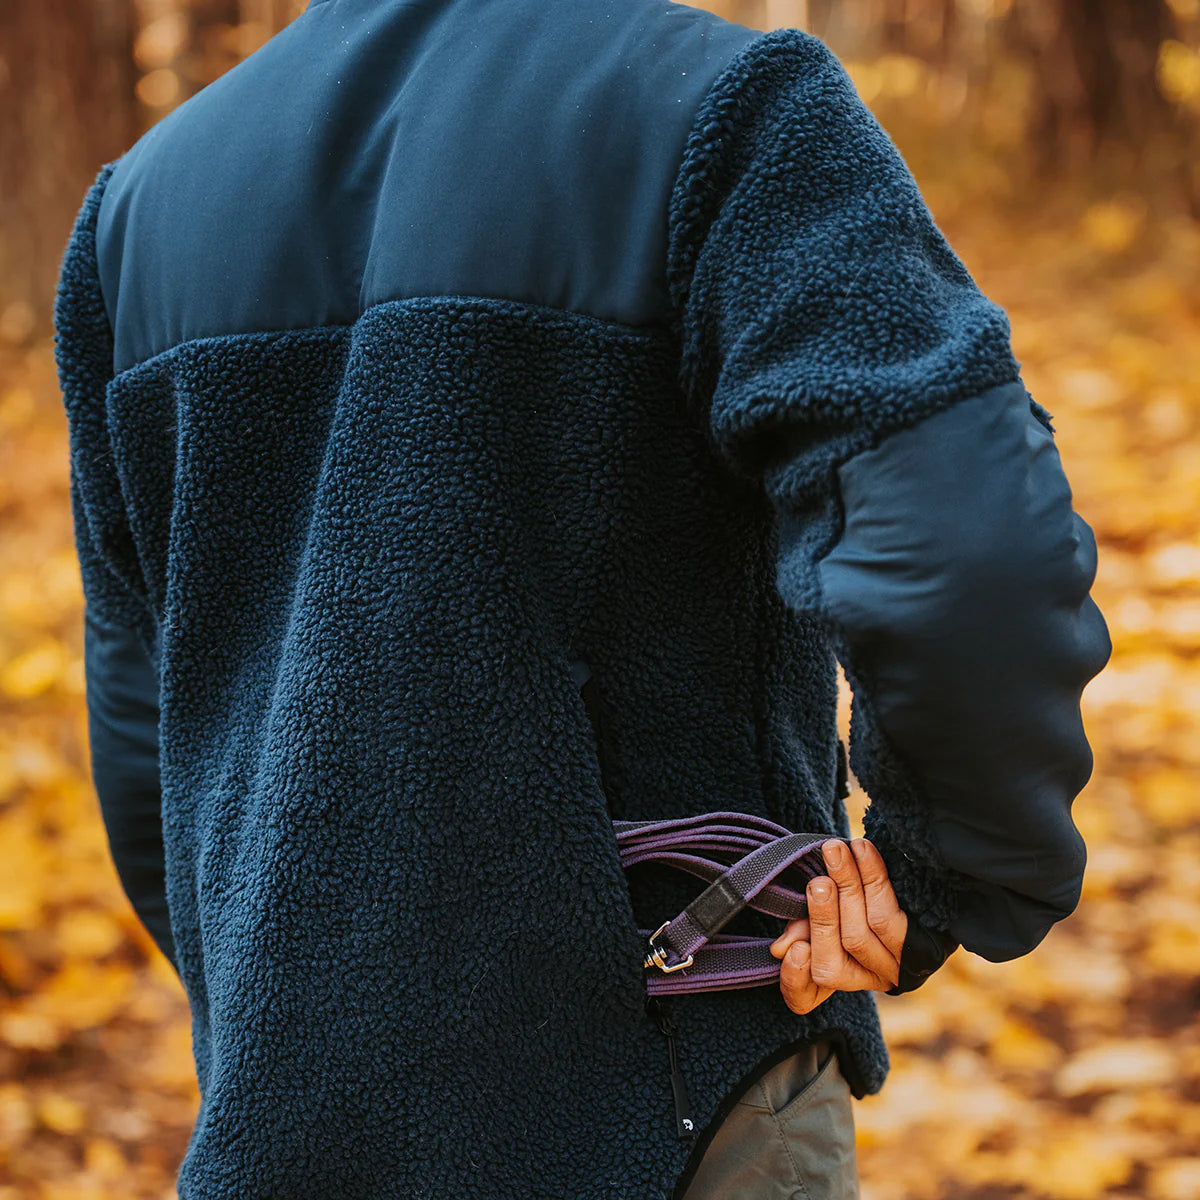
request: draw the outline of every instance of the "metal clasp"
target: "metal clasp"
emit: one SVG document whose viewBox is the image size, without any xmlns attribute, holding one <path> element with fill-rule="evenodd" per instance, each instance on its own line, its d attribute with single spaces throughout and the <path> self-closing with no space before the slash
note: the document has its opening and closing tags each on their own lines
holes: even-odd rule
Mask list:
<svg viewBox="0 0 1200 1200">
<path fill-rule="evenodd" d="M 654 939 L 659 936 L 671 921 L 667 920 L 650 936 L 649 943 L 652 948 L 652 952 L 647 954 L 643 961 L 644 970 L 656 965 L 665 973 L 671 973 L 686 968 L 694 962 L 694 955 L 689 954 L 687 960 L 671 966 L 665 965 L 667 952 L 663 947 L 655 946 Z"/>
</svg>

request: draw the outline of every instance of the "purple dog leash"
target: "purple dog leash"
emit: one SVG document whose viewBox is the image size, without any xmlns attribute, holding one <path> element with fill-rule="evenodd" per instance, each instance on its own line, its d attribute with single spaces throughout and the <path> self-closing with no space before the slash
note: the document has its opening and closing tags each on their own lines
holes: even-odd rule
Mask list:
<svg viewBox="0 0 1200 1200">
<path fill-rule="evenodd" d="M 649 945 L 642 964 L 646 970 L 647 1010 L 667 1039 L 677 1136 L 686 1140 L 697 1136 L 687 1089 L 678 1058 L 675 1017 L 663 1009 L 669 994 L 745 988 L 778 983 L 781 963 L 768 952 L 774 938 L 724 934 L 718 931 L 746 906 L 785 920 L 807 917 L 807 881 L 826 873 L 821 845 L 835 835 L 791 831 L 766 818 L 738 812 L 718 811 L 675 819 L 612 822 L 623 868 L 651 860 L 670 864 L 708 881 L 708 886 L 681 912 L 654 931 L 639 929 Z"/>
<path fill-rule="evenodd" d="M 806 882 L 827 873 L 820 846 L 839 835 L 791 831 L 763 817 L 745 813 L 718 811 L 676 819 L 635 821 L 613 820 L 623 868 L 649 859 L 667 863 L 709 881 L 709 886 L 673 919 L 667 921 L 655 931 L 639 930 L 649 941 L 643 967 L 659 970 L 646 979 L 650 995 L 745 988 L 778 982 L 781 963 L 768 952 L 773 939 L 717 932 L 745 906 L 788 921 L 808 916 Z M 790 871 L 792 886 L 772 881 Z"/>
</svg>

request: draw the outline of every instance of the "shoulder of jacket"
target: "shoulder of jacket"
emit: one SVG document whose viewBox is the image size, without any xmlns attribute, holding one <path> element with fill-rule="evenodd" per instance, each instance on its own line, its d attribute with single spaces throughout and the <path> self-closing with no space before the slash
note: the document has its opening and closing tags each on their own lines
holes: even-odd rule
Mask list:
<svg viewBox="0 0 1200 1200">
<path fill-rule="evenodd" d="M 724 18 L 706 9 L 668 0 L 611 0 L 593 5 L 571 1 L 539 9 L 552 14 L 553 37 L 567 59 L 577 54 L 576 67 L 611 86 L 619 105 L 623 96 L 637 101 L 645 118 L 681 121 L 688 126 L 712 85 L 748 47 L 766 36 L 762 31 Z"/>
<path fill-rule="evenodd" d="M 867 146 L 876 156 L 891 140 L 863 102 L 844 64 L 822 39 L 798 27 L 781 27 L 745 41 L 713 79 L 698 103 L 680 160 L 669 203 L 669 281 L 674 305 L 683 307 L 697 256 L 718 211 L 736 188 L 755 187 L 760 198 L 781 205 L 815 170 L 831 180 L 853 169 Z"/>
</svg>

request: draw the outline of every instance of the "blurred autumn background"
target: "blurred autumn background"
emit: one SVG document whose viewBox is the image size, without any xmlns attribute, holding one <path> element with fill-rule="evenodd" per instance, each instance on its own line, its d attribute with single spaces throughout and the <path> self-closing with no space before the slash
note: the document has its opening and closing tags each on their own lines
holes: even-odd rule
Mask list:
<svg viewBox="0 0 1200 1200">
<path fill-rule="evenodd" d="M 1008 310 L 1026 386 L 1054 414 L 1058 445 L 1080 512 L 1095 529 L 1102 549 L 1095 593 L 1116 645 L 1110 666 L 1083 695 L 1096 771 L 1073 811 L 1090 851 L 1081 907 L 1026 958 L 997 966 L 960 950 L 931 984 L 909 997 L 878 998 L 894 1066 L 883 1092 L 855 1105 L 864 1200 L 1094 1199 L 1197 1200 L 1200 1192 L 1200 737 L 1200 310 L 1200 0 L 711 0 L 711 8 L 750 27 L 804 27 L 830 44 L 909 162 L 938 222 L 985 292 Z M 0 16 L 0 723 L 0 1200 L 169 1199 L 197 1106 L 185 993 L 126 903 L 110 859 L 89 772 L 81 647 L 81 596 L 70 522 L 66 428 L 54 372 L 50 317 L 59 260 L 75 213 L 100 164 L 302 12 L 304 0 L 3 0 Z M 857 787 L 849 803 L 858 835 L 866 797 Z"/>
</svg>

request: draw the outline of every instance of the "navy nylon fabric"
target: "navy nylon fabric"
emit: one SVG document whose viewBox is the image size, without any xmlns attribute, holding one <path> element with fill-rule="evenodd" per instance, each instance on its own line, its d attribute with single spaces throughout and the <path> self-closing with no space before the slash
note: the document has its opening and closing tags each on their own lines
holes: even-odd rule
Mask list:
<svg viewBox="0 0 1200 1200">
<path fill-rule="evenodd" d="M 182 341 L 205 336 L 351 322 L 370 305 L 389 299 L 438 295 L 477 295 L 539 303 L 635 325 L 662 324 L 671 313 L 664 273 L 668 197 L 699 98 L 732 55 L 760 32 L 666 0 L 506 1 L 500 11 L 493 0 L 324 0 L 153 127 L 118 161 L 97 227 L 102 288 L 115 336 L 116 373 Z"/>
<path fill-rule="evenodd" d="M 915 766 L 943 862 L 974 880 L 961 913 L 948 925 L 948 934 L 989 961 L 1004 961 L 1028 952 L 1078 905 L 1087 850 L 1071 818 L 1073 800 L 1090 778 L 1093 759 L 1080 714 L 1080 690 L 1107 662 L 1113 649 L 1104 618 L 1089 593 L 1098 563 L 1092 528 L 1072 509 L 1071 493 L 1051 431 L 1031 413 L 1025 388 L 1014 382 L 972 398 L 849 459 L 838 468 L 846 525 L 837 545 L 817 564 L 824 600 L 844 639 L 844 654 L 869 684 L 877 720 Z"/>
<path fill-rule="evenodd" d="M 127 627 L 102 625 L 90 609 L 85 612 L 84 635 L 85 684 L 92 776 L 118 878 L 135 911 L 165 956 L 174 964 L 174 948 L 166 902 L 164 853 L 160 817 L 161 797 L 159 763 L 159 688 L 156 670 L 136 636 Z"/>
<path fill-rule="evenodd" d="M 986 484 L 966 402 L 1018 381 L 1004 312 L 981 295 L 936 229 L 904 164 L 829 50 L 799 29 L 762 34 L 671 3 L 487 5 L 478 0 L 324 0 L 100 171 L 70 235 L 56 304 L 57 356 L 69 426 L 76 543 L 92 630 L 86 644 L 97 784 L 121 854 L 121 809 L 149 811 L 150 693 L 157 680 L 161 819 L 173 955 L 188 993 L 202 1106 L 177 1183 L 180 1200 L 479 1195 L 526 1200 L 667 1195 L 693 1157 L 676 1135 L 665 1044 L 646 1011 L 642 937 L 696 897 L 695 881 L 645 862 L 623 871 L 611 824 L 724 810 L 756 814 L 790 829 L 851 836 L 838 785 L 836 614 L 827 607 L 818 564 L 843 535 L 839 466 L 961 410 L 963 470 Z M 701 1139 L 729 1090 L 788 1046 L 830 1039 L 856 1097 L 880 1090 L 890 1067 L 872 992 L 837 993 L 808 1015 L 792 1014 L 776 988 L 672 996 L 679 1053 Z M 957 827 L 937 822 L 919 779 L 878 718 L 870 680 L 847 667 L 855 693 L 849 764 L 872 798 L 866 821 L 911 919 L 979 947 L 1008 917 L 990 912 Z M 1069 874 L 1020 881 L 991 852 L 989 880 L 1062 899 L 1076 861 L 1038 857 Z M 1022 513 L 1066 515 L 1043 455 Z M 775 936 L 779 920 L 746 908 L 727 932 Z M 974 532 L 1002 558 L 1014 541 L 991 521 Z M 624 132 L 594 125 L 593 113 L 631 114 Z M 440 139 L 427 138 L 435 99 L 446 104 Z"/>
</svg>

